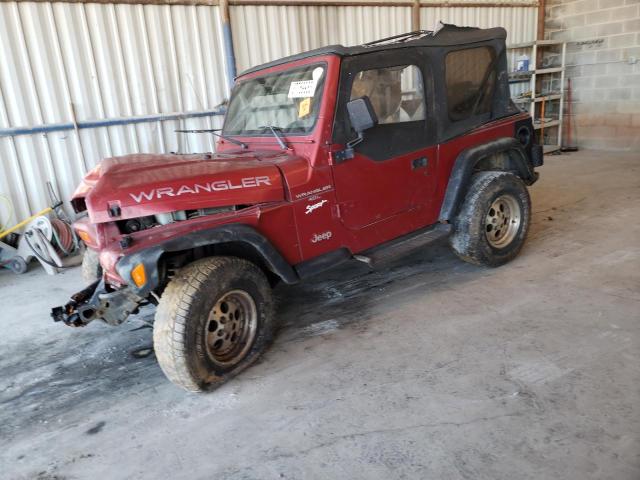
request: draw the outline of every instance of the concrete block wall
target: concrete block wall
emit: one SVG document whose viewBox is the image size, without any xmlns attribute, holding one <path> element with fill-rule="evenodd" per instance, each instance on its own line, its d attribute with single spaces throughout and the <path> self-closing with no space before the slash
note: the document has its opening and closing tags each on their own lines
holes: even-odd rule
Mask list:
<svg viewBox="0 0 640 480">
<path fill-rule="evenodd" d="M 573 100 L 572 107 L 573 130 L 579 147 L 612 150 L 640 150 L 640 0 L 546 0 L 545 33 L 546 38 L 567 41 L 567 77 L 572 79 Z"/>
</svg>

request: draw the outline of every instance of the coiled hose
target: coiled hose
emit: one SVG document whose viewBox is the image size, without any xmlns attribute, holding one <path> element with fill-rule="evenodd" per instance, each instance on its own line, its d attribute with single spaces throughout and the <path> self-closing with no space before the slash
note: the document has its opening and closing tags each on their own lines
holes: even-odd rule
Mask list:
<svg viewBox="0 0 640 480">
<path fill-rule="evenodd" d="M 59 219 L 55 218 L 51 220 L 53 240 L 52 243 L 57 252 L 67 257 L 78 249 L 78 240 L 76 234 L 71 226 L 67 223 Z M 35 256 L 41 261 L 50 266 L 61 269 L 68 268 L 72 268 L 72 266 L 60 266 L 43 257 L 29 240 L 29 235 L 25 233 L 25 240 Z"/>
<path fill-rule="evenodd" d="M 77 237 L 72 227 L 67 223 L 62 220 L 56 218 L 51 220 L 53 237 L 54 237 L 55 241 L 54 247 L 60 252 L 67 256 L 74 252 L 78 247 L 78 242 Z"/>
</svg>

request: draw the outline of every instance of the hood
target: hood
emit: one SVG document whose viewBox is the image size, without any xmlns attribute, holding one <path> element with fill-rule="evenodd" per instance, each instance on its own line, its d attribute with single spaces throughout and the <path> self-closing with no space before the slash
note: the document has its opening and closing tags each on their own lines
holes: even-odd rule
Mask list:
<svg viewBox="0 0 640 480">
<path fill-rule="evenodd" d="M 284 200 L 285 196 L 282 176 L 277 165 L 297 158 L 287 153 L 270 151 L 262 154 L 251 152 L 186 155 L 164 154 L 139 154 L 105 159 L 88 173 L 74 195 L 74 199 L 84 198 L 91 222 L 97 223 L 176 211 L 238 205 L 246 205 Z"/>
</svg>

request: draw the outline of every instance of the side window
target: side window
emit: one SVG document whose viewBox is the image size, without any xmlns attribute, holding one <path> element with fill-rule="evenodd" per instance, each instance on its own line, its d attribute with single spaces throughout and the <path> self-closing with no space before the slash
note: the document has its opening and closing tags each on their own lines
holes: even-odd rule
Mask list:
<svg viewBox="0 0 640 480">
<path fill-rule="evenodd" d="M 495 86 L 494 49 L 489 47 L 476 47 L 472 48 L 454 51 L 447 53 L 445 61 L 445 76 L 447 95 L 447 101 L 449 118 L 453 121 L 458 121 L 466 119 L 473 115 L 490 112 L 492 101 L 492 94 Z"/>
<path fill-rule="evenodd" d="M 415 64 L 359 71 L 355 76 L 352 86 L 350 100 L 367 95 L 370 100 L 378 118 L 379 124 L 389 124 L 425 120 L 425 104 L 422 74 Z"/>
</svg>

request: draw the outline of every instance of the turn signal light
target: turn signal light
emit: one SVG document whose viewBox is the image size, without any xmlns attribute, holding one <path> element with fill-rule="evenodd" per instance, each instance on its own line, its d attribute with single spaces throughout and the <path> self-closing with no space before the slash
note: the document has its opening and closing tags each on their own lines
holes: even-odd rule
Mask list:
<svg viewBox="0 0 640 480">
<path fill-rule="evenodd" d="M 86 231 L 82 230 L 77 230 L 76 232 L 81 239 L 86 243 L 91 243 L 91 238 L 89 234 Z"/>
<path fill-rule="evenodd" d="M 136 285 L 139 288 L 146 284 L 146 272 L 143 263 L 139 263 L 132 269 L 131 273 L 131 277 L 133 281 Z"/>
</svg>

